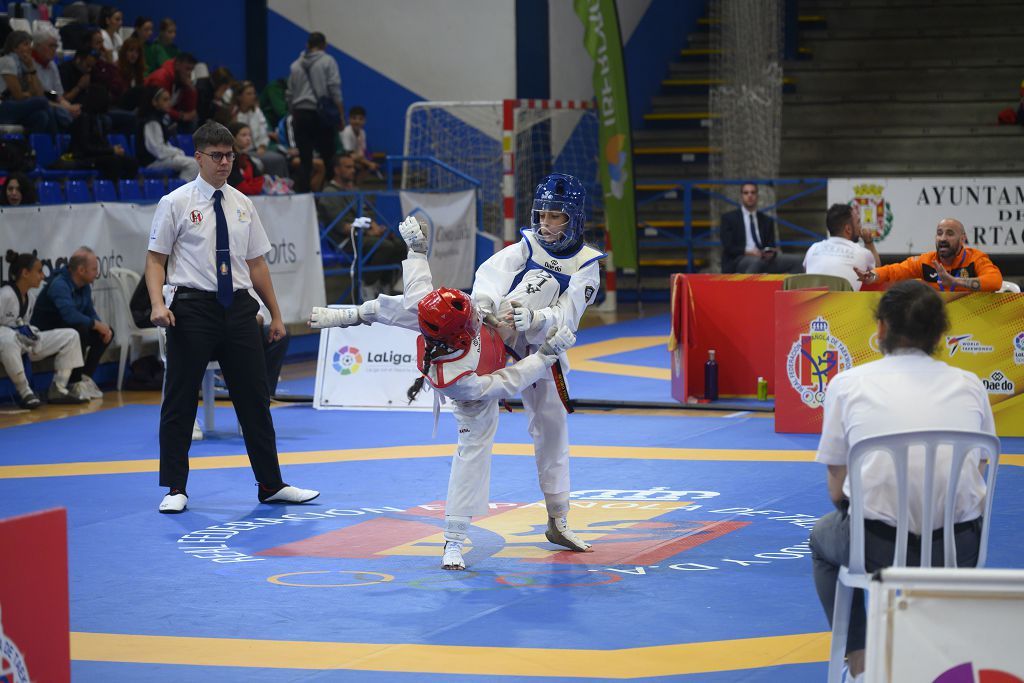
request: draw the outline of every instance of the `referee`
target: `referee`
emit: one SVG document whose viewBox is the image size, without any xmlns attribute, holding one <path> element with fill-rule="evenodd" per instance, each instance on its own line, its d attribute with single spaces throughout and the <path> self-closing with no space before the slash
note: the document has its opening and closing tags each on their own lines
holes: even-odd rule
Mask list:
<svg viewBox="0 0 1024 683">
<path fill-rule="evenodd" d="M 145 278 L 152 307 L 151 320 L 156 326 L 166 328 L 167 346 L 166 380 L 160 422 L 160 485 L 169 489 L 158 508 L 161 513 L 180 513 L 187 507 L 188 456 L 201 383 L 209 361 L 218 360 L 239 421 L 262 503 L 303 503 L 315 499 L 320 492 L 289 486 L 282 481 L 270 408 L 265 361 L 257 318 L 258 304 L 248 291 L 252 287 L 265 303 L 271 315 L 269 341 L 281 340 L 286 333 L 264 255 L 272 248 L 251 200 L 226 183 L 234 158 L 234 138 L 226 127 L 211 121 L 201 126 L 193 136 L 200 176 L 161 198 L 154 216 L 147 255 Z M 168 309 L 162 292 L 166 280 L 174 293 Z"/>
</svg>

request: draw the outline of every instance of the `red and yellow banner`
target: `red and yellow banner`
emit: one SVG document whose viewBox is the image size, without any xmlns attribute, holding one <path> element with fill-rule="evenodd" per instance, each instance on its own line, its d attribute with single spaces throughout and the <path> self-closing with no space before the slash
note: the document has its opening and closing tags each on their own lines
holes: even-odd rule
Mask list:
<svg viewBox="0 0 1024 683">
<path fill-rule="evenodd" d="M 881 358 L 877 340 L 877 324 L 873 316 L 882 292 L 843 293 L 802 290 L 775 293 L 775 423 L 777 432 L 820 433 L 822 420 L 821 404 L 828 381 L 842 370 Z M 1024 436 L 1024 298 L 1024 294 L 944 293 L 951 327 L 942 339 L 935 358 L 976 374 L 986 386 L 1000 436 Z"/>
</svg>

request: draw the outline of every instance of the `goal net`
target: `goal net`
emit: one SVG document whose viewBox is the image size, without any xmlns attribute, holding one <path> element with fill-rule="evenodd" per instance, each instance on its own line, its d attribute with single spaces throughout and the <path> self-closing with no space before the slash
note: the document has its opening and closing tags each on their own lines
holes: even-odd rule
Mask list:
<svg viewBox="0 0 1024 683">
<path fill-rule="evenodd" d="M 555 171 L 579 177 L 587 187 L 587 214 L 592 220 L 603 204 L 598 175 L 598 125 L 596 111 L 590 101 L 546 100 L 505 100 L 468 102 L 416 102 L 409 107 L 406 116 L 404 156 L 413 158 L 432 157 L 481 182 L 484 230 L 507 241 L 516 241 L 519 226 L 528 225 L 534 189 L 542 177 Z M 451 173 L 431 163 L 405 161 L 402 170 L 402 189 L 450 190 L 452 184 L 463 182 Z"/>
</svg>

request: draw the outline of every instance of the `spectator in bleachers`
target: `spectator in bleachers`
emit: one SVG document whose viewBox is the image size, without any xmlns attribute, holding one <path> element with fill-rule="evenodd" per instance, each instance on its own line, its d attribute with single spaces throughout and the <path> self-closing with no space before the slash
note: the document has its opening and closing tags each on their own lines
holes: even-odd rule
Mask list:
<svg viewBox="0 0 1024 683">
<path fill-rule="evenodd" d="M 287 114 L 283 122 L 284 137 L 282 144 L 289 167 L 292 179 L 300 174 L 300 160 L 299 151 L 295 142 L 295 134 L 292 115 Z M 312 170 L 309 183 L 311 192 L 319 192 L 323 186 L 326 173 L 326 168 L 322 159 L 315 152 L 312 161 Z"/>
<path fill-rule="evenodd" d="M 117 103 L 120 108 L 129 111 L 135 111 L 139 105 L 143 88 L 145 83 L 145 73 L 146 67 L 142 44 L 137 37 L 129 37 L 122 45 L 119 52 L 118 65 L 123 81 L 128 88 Z"/>
<path fill-rule="evenodd" d="M 307 38 L 307 49 L 291 64 L 288 85 L 289 110 L 294 120 L 295 142 L 299 151 L 300 167 L 296 180 L 296 192 L 308 192 L 311 188 L 311 180 L 313 152 L 317 151 L 324 162 L 326 168 L 331 168 L 336 145 L 338 129 L 345 126 L 340 74 L 337 63 L 326 51 L 327 42 L 323 33 L 313 32 Z M 329 103 L 336 107 L 337 119 L 328 121 L 324 106 Z"/>
<path fill-rule="evenodd" d="M 251 131 L 248 125 L 239 121 L 235 121 L 228 124 L 228 129 L 234 137 L 234 147 L 235 157 L 231 172 L 227 179 L 227 183 L 247 195 L 260 195 L 263 191 L 264 180 L 261 167 L 259 168 L 245 151 L 252 146 L 252 138 Z"/>
<path fill-rule="evenodd" d="M 279 78 L 268 83 L 259 96 L 259 106 L 266 118 L 269 127 L 274 130 L 281 120 L 288 114 L 287 91 L 287 80 Z M 277 140 L 280 146 L 281 141 Z"/>
<path fill-rule="evenodd" d="M 75 404 L 87 402 L 88 398 L 78 396 L 67 388 L 73 369 L 82 367 L 83 361 L 78 333 L 74 329 L 63 328 L 44 331 L 29 324 L 38 295 L 38 288 L 43 281 L 42 262 L 32 253 L 15 254 L 9 251 L 8 258 L 11 262 L 8 285 L 0 288 L 0 360 L 17 393 L 18 406 L 32 410 L 41 406 L 41 402 L 30 386 L 22 361 L 23 354 L 27 354 L 31 362 L 54 356 L 55 373 L 47 396 L 51 403 L 68 403 Z"/>
<path fill-rule="evenodd" d="M 85 91 L 92 82 L 91 75 L 98 57 L 89 46 L 79 48 L 76 52 L 73 59 L 65 61 L 59 66 L 59 72 L 64 91 L 65 97 L 69 102 L 80 105 Z"/>
<path fill-rule="evenodd" d="M 99 263 L 96 254 L 88 247 L 82 246 L 71 255 L 67 265 L 56 272 L 44 290 L 40 293 L 31 323 L 42 330 L 72 327 L 77 330 L 80 338 L 84 365 L 72 371 L 70 389 L 72 394 L 89 398 L 102 398 L 103 394 L 92 378 L 103 354 L 112 341 L 114 334 L 110 326 L 100 320 L 94 306 L 91 294 L 91 286 L 99 274 Z"/>
<path fill-rule="evenodd" d="M 235 79 L 228 67 L 220 66 L 213 70 L 208 77 L 199 79 L 195 85 L 197 96 L 197 126 L 211 119 L 226 126 L 232 119 L 232 104 L 233 94 L 230 88 Z"/>
<path fill-rule="evenodd" d="M 121 10 L 111 5 L 102 6 L 99 17 L 99 25 L 102 30 L 103 45 L 102 52 L 102 57 L 106 62 L 117 63 L 120 49 L 123 41 L 120 31 L 123 21 L 123 14 Z"/>
<path fill-rule="evenodd" d="M 82 114 L 72 125 L 70 151 L 74 160 L 82 167 L 98 170 L 102 177 L 113 180 L 122 179 L 134 179 L 138 173 L 138 161 L 131 157 L 121 145 L 110 145 L 109 140 L 109 95 L 103 87 L 94 84 L 86 91 Z"/>
<path fill-rule="evenodd" d="M 379 165 L 369 159 L 367 153 L 367 145 L 365 129 L 366 111 L 362 106 L 354 106 L 349 110 L 348 124 L 343 130 L 341 134 L 342 147 L 344 151 L 351 154 L 356 163 L 360 178 L 364 171 L 379 173 Z"/>
<path fill-rule="evenodd" d="M 356 163 L 351 154 L 346 152 L 336 156 L 331 180 L 324 188 L 324 195 L 317 198 L 318 219 L 325 228 L 338 218 L 328 234 L 351 238 L 353 222 L 358 218 L 356 197 L 351 194 L 330 194 L 359 192 L 359 188 L 356 184 Z M 371 220 L 370 225 L 362 234 L 362 254 L 372 253 L 369 264 L 377 266 L 402 263 L 408 253 L 404 240 L 398 239 L 375 220 Z M 380 293 L 391 294 L 396 278 L 401 272 L 397 270 L 383 270 L 363 274 L 362 280 L 364 286 L 363 299 L 371 298 Z M 369 198 L 364 198 L 363 215 L 373 213 L 373 201 Z"/>
<path fill-rule="evenodd" d="M 168 113 L 173 121 L 177 123 L 181 133 L 192 132 L 196 128 L 197 112 L 197 93 L 192 84 L 192 72 L 197 62 L 196 58 L 188 53 L 181 53 L 172 59 L 168 59 L 146 78 L 145 85 L 159 87 L 166 91 L 170 97 Z"/>
<path fill-rule="evenodd" d="M 121 78 L 121 74 L 116 64 L 103 58 L 103 37 L 106 33 L 100 29 L 94 29 L 86 35 L 86 45 L 98 56 L 91 72 L 91 82 L 108 88 L 112 101 L 118 101 L 123 94 L 127 87 Z"/>
<path fill-rule="evenodd" d="M 7 37 L 4 43 L 3 55 L 0 59 L 0 123 L 21 125 L 33 132 L 57 134 L 57 120 L 44 93 L 42 85 L 38 77 L 37 66 L 32 56 L 32 38 L 28 33 L 21 31 L 13 31 Z"/>
<path fill-rule="evenodd" d="M 58 45 L 57 35 L 54 30 L 38 29 L 33 36 L 33 58 L 36 63 L 37 75 L 57 119 L 58 127 L 62 130 L 67 130 L 70 126 L 73 119 L 79 115 L 81 109 L 80 105 L 70 103 L 64 96 L 64 88 L 62 83 L 58 66 L 55 59 Z"/>
<path fill-rule="evenodd" d="M 269 148 L 272 141 L 277 142 L 277 133 L 269 130 L 267 120 L 263 112 L 258 105 L 257 91 L 254 84 L 250 81 L 243 81 L 235 87 L 234 104 L 237 110 L 235 116 L 236 120 L 247 125 L 251 132 L 252 146 L 244 150 L 251 156 L 257 158 L 262 162 L 267 173 L 278 176 L 287 176 L 288 166 L 286 156 L 277 150 Z"/>
<path fill-rule="evenodd" d="M 153 22 L 151 18 L 146 16 L 138 16 L 134 23 L 134 31 L 130 37 L 138 40 L 143 48 L 148 46 L 154 30 Z"/>
<path fill-rule="evenodd" d="M 176 33 L 176 23 L 170 18 L 163 18 L 160 22 L 158 36 L 156 40 L 145 45 L 145 53 L 146 63 L 150 73 L 161 67 L 168 60 L 178 56 L 180 51 L 175 43 Z"/>
<path fill-rule="evenodd" d="M 176 131 L 176 126 L 169 113 L 170 107 L 170 94 L 160 87 L 147 86 L 140 106 L 138 131 L 136 135 L 136 155 L 140 165 L 150 168 L 168 168 L 177 171 L 180 178 L 191 181 L 198 175 L 199 168 L 195 159 L 186 155 L 184 151 L 170 144 L 169 140 Z"/>
<path fill-rule="evenodd" d="M 34 183 L 28 176 L 22 173 L 13 173 L 8 175 L 0 193 L 0 206 L 12 206 L 32 205 L 37 203 L 38 199 Z"/>
</svg>

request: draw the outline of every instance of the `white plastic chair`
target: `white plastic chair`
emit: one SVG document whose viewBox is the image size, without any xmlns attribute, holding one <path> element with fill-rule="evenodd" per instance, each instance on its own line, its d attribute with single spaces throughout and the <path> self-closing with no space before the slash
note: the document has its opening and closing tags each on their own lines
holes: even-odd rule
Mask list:
<svg viewBox="0 0 1024 683">
<path fill-rule="evenodd" d="M 996 291 L 1003 293 L 1020 293 L 1021 289 L 1019 285 L 1011 281 L 1003 281 L 1000 289 Z"/>
<path fill-rule="evenodd" d="M 850 484 L 850 556 L 848 566 L 840 567 L 834 604 L 831 649 L 827 683 L 839 683 L 845 654 L 854 588 L 869 591 L 871 586 L 870 575 L 865 572 L 865 560 L 862 479 L 862 461 L 867 454 L 880 452 L 889 454 L 895 466 L 898 495 L 896 545 L 892 566 L 906 567 L 910 511 L 908 464 L 912 447 L 917 458 L 922 447 L 925 468 L 920 510 L 915 511 L 921 521 L 921 567 L 931 567 L 932 546 L 934 474 L 938 451 L 941 447 L 944 454 L 951 451 L 951 469 L 944 501 L 943 538 L 945 567 L 956 567 L 954 512 L 957 486 L 966 457 L 972 450 L 980 450 L 980 461 L 988 461 L 985 502 L 981 531 L 977 568 L 983 567 L 986 562 L 989 528 L 1000 449 L 999 438 L 987 433 L 955 430 L 923 430 L 896 433 L 866 438 L 855 443 L 850 450 L 848 473 Z"/>
<path fill-rule="evenodd" d="M 120 350 L 117 385 L 118 390 L 123 389 L 123 383 L 125 368 L 130 357 L 139 355 L 142 344 L 148 342 L 159 342 L 159 334 L 156 328 L 138 328 L 131 314 L 130 305 L 131 299 L 141 279 L 139 274 L 129 269 L 113 267 L 110 270 L 110 277 L 116 284 L 123 302 L 123 316 L 118 316 L 121 320 L 121 328 L 115 331 L 121 337 L 118 341 Z"/>
<path fill-rule="evenodd" d="M 203 426 L 204 432 L 212 432 L 215 428 L 215 373 L 220 367 L 218 361 L 211 361 L 205 371 L 202 384 Z M 166 369 L 166 331 L 162 328 L 157 328 L 159 337 L 159 356 Z"/>
</svg>

